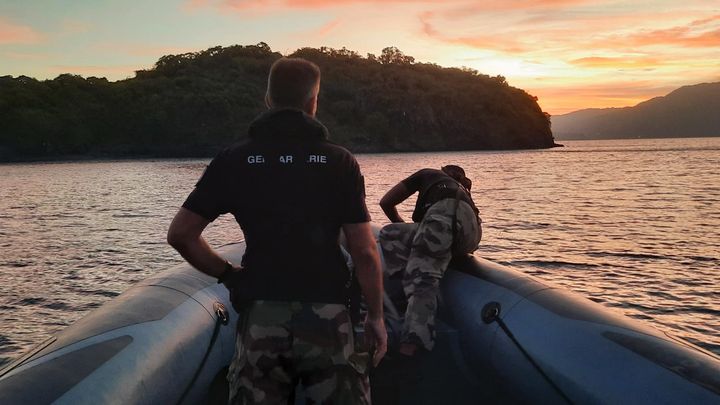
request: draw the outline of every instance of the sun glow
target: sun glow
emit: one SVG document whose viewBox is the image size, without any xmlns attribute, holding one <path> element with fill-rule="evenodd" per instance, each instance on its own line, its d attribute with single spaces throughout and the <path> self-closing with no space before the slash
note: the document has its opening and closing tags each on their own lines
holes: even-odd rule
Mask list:
<svg viewBox="0 0 720 405">
<path fill-rule="evenodd" d="M 684 85 L 720 80 L 720 9 L 716 3 L 700 0 L 641 0 L 626 4 L 608 0 L 584 1 L 517 0 L 498 2 L 403 0 L 189 0 L 157 0 L 141 10 L 127 7 L 127 3 L 114 0 L 103 2 L 79 1 L 68 4 L 51 3 L 40 9 L 31 2 L 0 2 L 0 74 L 52 78 L 64 72 L 117 80 L 132 76 L 135 70 L 151 67 L 163 54 L 203 50 L 218 45 L 268 43 L 274 50 L 289 54 L 298 48 L 327 46 L 377 54 L 385 47 L 393 45 L 420 62 L 477 69 L 481 74 L 506 77 L 508 83 L 539 97 L 542 109 L 554 114 L 587 107 L 618 107 L 634 104 Z"/>
</svg>

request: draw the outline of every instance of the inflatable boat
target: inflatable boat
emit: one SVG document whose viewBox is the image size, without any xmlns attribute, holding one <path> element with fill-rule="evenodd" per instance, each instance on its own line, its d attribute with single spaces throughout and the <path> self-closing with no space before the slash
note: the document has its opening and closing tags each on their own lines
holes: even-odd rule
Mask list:
<svg viewBox="0 0 720 405">
<path fill-rule="evenodd" d="M 143 281 L 65 329 L 0 371 L 0 404 L 141 404 L 226 403 L 227 387 L 224 376 L 234 351 L 234 339 L 237 316 L 230 305 L 227 290 L 214 279 L 199 272 L 188 265 L 180 265 Z M 222 252 L 231 260 L 240 262 L 245 244 L 227 246 Z"/>
<path fill-rule="evenodd" d="M 428 355 L 407 359 L 390 354 L 371 375 L 374 404 L 499 403 L 592 404 L 720 404 L 720 357 L 580 297 L 527 275 L 471 255 L 455 260 L 443 281 L 436 348 Z M 0 371 L 0 404 L 88 404 L 111 403 L 134 404 L 226 403 L 227 393 L 225 375 L 234 350 L 234 336 L 237 320 L 223 286 L 185 264 L 143 281 L 54 336 Z M 221 254 L 238 263 L 245 249 L 243 243 L 222 247 Z M 398 315 L 391 298 L 386 297 L 388 317 Z M 388 280 L 388 292 L 398 287 Z M 391 330 L 396 319 L 388 319 Z M 302 403 L 302 395 L 298 395 L 296 403 Z"/>
</svg>

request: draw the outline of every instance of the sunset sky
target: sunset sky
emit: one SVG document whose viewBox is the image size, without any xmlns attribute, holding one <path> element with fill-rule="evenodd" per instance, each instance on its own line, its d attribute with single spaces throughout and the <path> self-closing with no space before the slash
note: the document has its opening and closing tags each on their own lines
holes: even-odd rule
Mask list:
<svg viewBox="0 0 720 405">
<path fill-rule="evenodd" d="M 495 1 L 349 0 L 160 0 L 136 3 L 125 1 L 0 0 L 0 75 L 28 75 L 42 80 L 64 73 L 106 77 L 111 80 L 133 77 L 135 70 L 150 68 L 161 55 L 202 50 L 217 45 L 268 43 L 273 50 L 286 54 L 302 47 L 346 47 L 362 54 L 379 53 L 383 47 L 395 46 L 418 61 L 436 63 L 443 66 L 467 66 L 489 75 L 504 75 L 510 84 L 537 96 L 542 109 L 554 115 L 583 108 L 628 106 L 666 93 L 682 85 L 720 81 L 720 0 L 650 1 L 514 0 Z"/>
</svg>

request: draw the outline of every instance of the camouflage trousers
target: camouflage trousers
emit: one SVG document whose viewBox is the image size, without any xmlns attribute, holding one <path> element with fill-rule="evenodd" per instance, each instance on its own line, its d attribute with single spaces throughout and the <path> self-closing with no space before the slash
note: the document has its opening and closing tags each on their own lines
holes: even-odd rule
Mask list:
<svg viewBox="0 0 720 405">
<path fill-rule="evenodd" d="M 333 304 L 267 301 L 256 301 L 240 314 L 235 355 L 227 375 L 230 385 L 230 404 L 287 404 L 298 383 L 302 384 L 307 404 L 370 404 L 370 391 L 367 373 L 369 354 L 356 352 L 352 326 L 347 308 L 342 304 Z"/>
<path fill-rule="evenodd" d="M 400 339 L 401 343 L 413 343 L 428 350 L 434 347 L 435 321 L 440 281 L 448 266 L 453 254 L 467 254 L 476 249 L 481 237 L 481 228 L 472 209 L 467 203 L 453 199 L 445 199 L 431 205 L 421 223 L 395 223 L 387 225 L 380 230 L 379 239 L 385 264 L 385 271 L 389 277 L 401 277 L 403 289 L 407 303 Z M 456 235 L 453 243 L 453 215 L 457 207 Z"/>
</svg>

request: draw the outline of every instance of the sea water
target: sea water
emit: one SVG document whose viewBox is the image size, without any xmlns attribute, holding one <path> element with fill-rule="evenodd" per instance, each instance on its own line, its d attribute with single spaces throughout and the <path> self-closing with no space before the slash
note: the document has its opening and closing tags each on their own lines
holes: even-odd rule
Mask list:
<svg viewBox="0 0 720 405">
<path fill-rule="evenodd" d="M 389 188 L 419 168 L 459 164 L 473 181 L 473 195 L 483 218 L 483 238 L 477 255 L 512 267 L 568 289 L 720 355 L 720 282 L 717 275 L 720 268 L 720 138 L 589 141 L 565 141 L 566 147 L 546 150 L 358 155 L 365 178 L 368 207 L 376 224 L 387 222 L 377 202 Z M 181 257 L 164 242 L 169 223 L 206 166 L 208 160 L 178 160 L 44 163 L 0 165 L 0 366 L 142 280 L 181 261 Z M 243 239 L 231 215 L 214 221 L 204 234 L 211 245 L 219 246 Z M 414 197 L 399 207 L 402 216 L 409 221 L 414 202 Z"/>
</svg>

